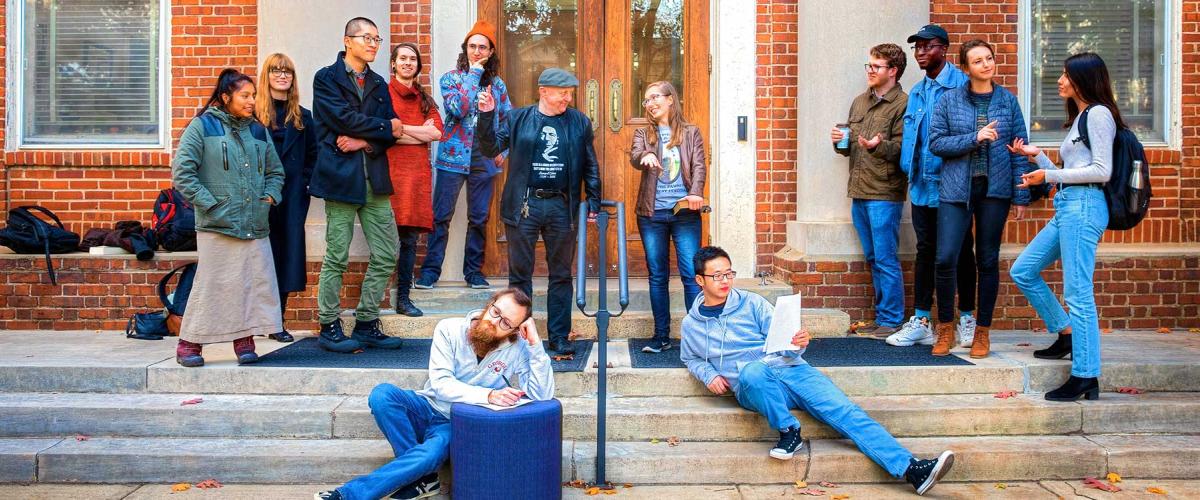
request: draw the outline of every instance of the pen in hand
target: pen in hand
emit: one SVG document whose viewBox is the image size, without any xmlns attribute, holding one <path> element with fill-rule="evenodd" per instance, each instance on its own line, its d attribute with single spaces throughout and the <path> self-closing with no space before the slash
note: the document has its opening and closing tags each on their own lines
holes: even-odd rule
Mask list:
<svg viewBox="0 0 1200 500">
<path fill-rule="evenodd" d="M 520 396 L 524 396 L 525 395 L 524 391 L 520 391 L 520 389 L 514 386 L 513 385 L 506 376 L 502 373 L 500 375 L 502 379 L 505 383 L 507 387 L 511 388 L 516 389 L 520 392 Z"/>
</svg>

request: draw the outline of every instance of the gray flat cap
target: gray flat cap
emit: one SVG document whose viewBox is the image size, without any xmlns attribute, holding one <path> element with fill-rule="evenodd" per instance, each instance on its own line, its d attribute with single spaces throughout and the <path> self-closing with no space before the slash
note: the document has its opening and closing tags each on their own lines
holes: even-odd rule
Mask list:
<svg viewBox="0 0 1200 500">
<path fill-rule="evenodd" d="M 546 68 L 540 75 L 538 81 L 538 86 L 555 87 L 577 87 L 580 83 L 575 76 L 569 72 L 559 68 Z"/>
</svg>

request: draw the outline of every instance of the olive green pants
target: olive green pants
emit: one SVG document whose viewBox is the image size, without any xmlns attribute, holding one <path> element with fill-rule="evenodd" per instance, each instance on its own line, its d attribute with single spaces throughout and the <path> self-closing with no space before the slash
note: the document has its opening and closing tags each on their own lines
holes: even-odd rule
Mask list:
<svg viewBox="0 0 1200 500">
<path fill-rule="evenodd" d="M 326 251 L 319 277 L 318 292 L 318 319 L 321 324 L 331 323 L 338 318 L 340 311 L 340 293 L 349 258 L 349 249 L 354 233 L 354 224 L 356 216 L 360 222 L 370 251 L 369 261 L 360 290 L 359 300 L 355 313 L 357 321 L 371 321 L 378 318 L 381 302 L 396 264 L 398 238 L 394 215 L 387 195 L 375 195 L 368 185 L 366 205 L 359 205 L 325 200 L 326 224 Z"/>
</svg>

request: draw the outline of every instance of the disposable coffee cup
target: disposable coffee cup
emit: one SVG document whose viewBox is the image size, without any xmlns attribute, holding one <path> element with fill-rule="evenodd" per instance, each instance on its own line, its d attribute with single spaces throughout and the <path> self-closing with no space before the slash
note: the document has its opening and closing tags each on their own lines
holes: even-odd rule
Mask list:
<svg viewBox="0 0 1200 500">
<path fill-rule="evenodd" d="M 850 142 L 851 130 L 848 124 L 840 123 L 835 126 L 842 131 L 843 136 L 840 141 L 836 142 L 836 148 L 840 150 L 847 150 L 850 146 Z"/>
</svg>

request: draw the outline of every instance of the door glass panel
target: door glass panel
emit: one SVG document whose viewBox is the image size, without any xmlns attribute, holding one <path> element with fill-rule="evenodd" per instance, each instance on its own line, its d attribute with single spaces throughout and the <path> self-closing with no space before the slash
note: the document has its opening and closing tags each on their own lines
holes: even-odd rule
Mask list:
<svg viewBox="0 0 1200 500">
<path fill-rule="evenodd" d="M 680 94 L 677 98 L 682 105 L 684 96 L 684 88 L 682 84 L 684 53 L 684 0 L 632 0 L 631 13 L 632 73 L 633 84 L 629 94 L 629 110 L 636 110 L 630 115 L 641 117 L 645 113 L 641 104 L 647 86 L 653 82 L 665 80 L 671 82 Z"/>
<path fill-rule="evenodd" d="M 514 108 L 535 104 L 538 99 L 537 80 L 543 70 L 549 67 L 559 67 L 577 74 L 576 64 L 577 58 L 576 37 L 578 13 L 578 2 L 571 0 L 504 0 L 501 23 L 502 30 L 500 49 L 504 63 L 502 70 Z"/>
</svg>

